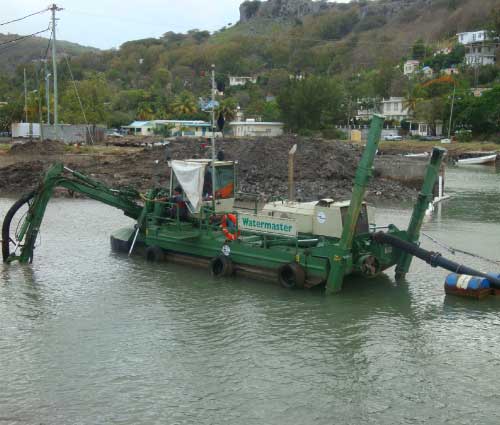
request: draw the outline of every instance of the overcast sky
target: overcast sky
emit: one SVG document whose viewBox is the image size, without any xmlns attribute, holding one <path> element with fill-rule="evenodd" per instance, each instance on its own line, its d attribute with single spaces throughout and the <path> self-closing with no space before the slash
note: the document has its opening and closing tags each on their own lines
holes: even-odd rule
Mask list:
<svg viewBox="0 0 500 425">
<path fill-rule="evenodd" d="M 196 28 L 203 30 L 216 30 L 230 23 L 236 23 L 239 18 L 239 6 L 244 0 L 144 0 L 140 1 L 122 0 L 59 0 L 56 4 L 65 9 L 57 14 L 60 19 L 57 25 L 57 38 L 95 47 L 104 48 L 117 47 L 125 41 L 150 37 L 157 37 L 168 31 L 181 32 Z M 2 0 L 1 23 L 47 8 L 49 0 Z M 50 11 L 15 23 L 0 26 L 0 33 L 30 34 L 47 28 L 50 18 Z M 350 0 L 336 0 L 340 2 L 347 2 Z"/>
</svg>

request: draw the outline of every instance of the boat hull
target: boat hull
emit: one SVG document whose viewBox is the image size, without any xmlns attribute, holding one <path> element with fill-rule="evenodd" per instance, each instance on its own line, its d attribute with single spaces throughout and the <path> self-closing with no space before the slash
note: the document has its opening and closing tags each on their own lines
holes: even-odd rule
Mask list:
<svg viewBox="0 0 500 425">
<path fill-rule="evenodd" d="M 480 157 L 463 159 L 456 161 L 460 165 L 474 165 L 487 164 L 491 164 L 496 162 L 497 156 L 496 154 L 492 155 L 489 155 Z"/>
</svg>

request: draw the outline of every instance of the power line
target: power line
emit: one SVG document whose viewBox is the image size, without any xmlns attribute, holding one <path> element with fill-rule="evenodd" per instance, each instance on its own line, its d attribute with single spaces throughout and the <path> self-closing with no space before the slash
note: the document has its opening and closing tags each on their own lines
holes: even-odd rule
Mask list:
<svg viewBox="0 0 500 425">
<path fill-rule="evenodd" d="M 45 52 L 45 53 L 41 59 L 47 59 L 48 53 L 50 48 L 53 32 L 53 28 L 51 31 L 50 37 L 49 35 L 47 46 Z"/>
<path fill-rule="evenodd" d="M 93 135 L 90 130 L 84 107 L 79 94 L 78 90 L 72 71 L 69 60 L 68 61 L 68 56 L 64 50 L 63 51 L 64 57 L 68 68 L 73 85 L 77 99 L 79 103 L 86 126 L 86 128 L 90 137 L 92 146 L 94 143 Z"/>
<path fill-rule="evenodd" d="M 42 33 L 46 32 L 50 30 L 50 26 L 45 29 L 40 31 L 24 36 L 1 43 L 0 42 L 0 46 L 1 46 L 17 42 L 25 39 L 30 38 Z"/>
<path fill-rule="evenodd" d="M 0 26 L 1 26 L 16 22 L 23 20 L 29 17 L 37 15 L 45 12 L 49 10 L 48 8 L 47 8 L 40 11 L 36 12 L 33 13 L 20 18 L 19 18 L 9 21 L 1 23 L 0 22 Z"/>
</svg>

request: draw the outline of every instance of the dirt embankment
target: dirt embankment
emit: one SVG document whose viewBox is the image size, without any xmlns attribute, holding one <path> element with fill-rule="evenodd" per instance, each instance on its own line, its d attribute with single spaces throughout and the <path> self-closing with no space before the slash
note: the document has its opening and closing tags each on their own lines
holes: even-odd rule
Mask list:
<svg viewBox="0 0 500 425">
<path fill-rule="evenodd" d="M 361 147 L 341 142 L 296 138 L 291 137 L 240 139 L 228 138 L 217 140 L 217 150 L 223 150 L 225 159 L 238 161 L 239 187 L 240 192 L 259 193 L 264 198 L 287 195 L 288 151 L 296 143 L 295 179 L 297 198 L 304 200 L 312 200 L 324 197 L 331 197 L 335 199 L 345 199 L 350 196 L 355 172 L 361 153 Z M 64 154 L 65 146 L 56 142 L 50 142 L 50 146 L 34 142 L 12 148 L 8 155 L 11 164 L 0 169 L 0 193 L 18 194 L 27 191 L 39 182 L 47 168 L 56 160 L 62 161 L 69 167 L 80 171 L 113 187 L 131 186 L 145 191 L 157 182 L 164 185 L 168 180 L 169 172 L 166 158 L 179 159 L 211 157 L 211 149 L 201 141 L 188 138 L 179 138 L 171 141 L 167 147 L 141 148 L 118 155 L 93 154 L 89 155 Z M 416 191 L 397 182 L 375 178 L 370 182 L 366 197 L 369 201 L 386 200 L 406 200 L 416 196 Z"/>
</svg>

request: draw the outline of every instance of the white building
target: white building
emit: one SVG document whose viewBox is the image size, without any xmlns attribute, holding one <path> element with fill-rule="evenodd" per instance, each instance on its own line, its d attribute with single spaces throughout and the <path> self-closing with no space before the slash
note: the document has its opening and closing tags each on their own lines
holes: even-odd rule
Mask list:
<svg viewBox="0 0 500 425">
<path fill-rule="evenodd" d="M 424 137 L 427 136 L 435 136 L 439 137 L 443 135 L 443 121 L 436 121 L 434 126 L 426 122 L 417 122 L 417 128 L 410 131 L 411 135 Z"/>
<path fill-rule="evenodd" d="M 484 30 L 479 30 L 481 31 L 457 33 L 458 41 L 461 44 L 466 45 L 478 42 L 483 42 L 488 40 L 489 38 L 488 31 Z"/>
<path fill-rule="evenodd" d="M 465 32 L 457 34 L 458 40 L 459 43 L 464 45 L 466 49 L 465 59 L 465 63 L 470 66 L 493 65 L 496 61 L 495 53 L 496 47 L 496 42 L 490 36 L 488 31 L 484 30 L 472 32 Z"/>
<path fill-rule="evenodd" d="M 127 126 L 122 126 L 122 129 L 126 130 L 129 134 L 144 136 L 154 135 L 156 130 L 161 129 L 161 127 L 166 127 L 169 129 L 171 136 L 178 137 L 210 137 L 210 123 L 199 120 L 152 120 L 150 121 L 135 121 Z"/>
<path fill-rule="evenodd" d="M 496 61 L 495 52 L 495 45 L 482 45 L 478 44 L 476 45 L 471 45 L 467 46 L 466 54 L 465 59 L 466 64 L 471 66 L 490 65 L 494 65 Z"/>
<path fill-rule="evenodd" d="M 250 119 L 245 120 L 247 121 L 234 121 L 229 124 L 232 131 L 232 134 L 236 137 L 274 137 L 279 136 L 283 134 L 283 130 L 284 124 L 281 122 L 261 122 Z"/>
<path fill-rule="evenodd" d="M 371 119 L 374 114 L 379 113 L 379 111 L 377 107 L 377 103 L 376 99 L 365 98 L 363 99 L 358 99 L 357 103 L 358 105 L 357 113 L 355 118 L 358 120 L 367 121 Z"/>
<path fill-rule="evenodd" d="M 402 97 L 391 97 L 388 99 L 382 99 L 382 101 L 378 102 L 378 106 L 370 107 L 366 107 L 360 106 L 357 111 L 356 119 L 367 121 L 371 119 L 374 113 L 380 114 L 384 116 L 386 120 L 391 120 L 400 121 L 409 117 L 408 108 L 403 107 L 405 99 Z M 372 104 L 377 105 L 376 99 L 372 99 Z M 367 103 L 365 99 L 365 103 Z"/>
<path fill-rule="evenodd" d="M 232 86 L 243 86 L 248 83 L 250 83 L 254 84 L 257 82 L 257 78 L 255 77 L 241 76 L 229 76 L 229 85 Z"/>
<path fill-rule="evenodd" d="M 421 71 L 425 78 L 431 78 L 432 77 L 434 73 L 433 69 L 428 66 L 424 66 Z"/>
<path fill-rule="evenodd" d="M 420 65 L 420 62 L 417 60 L 407 60 L 404 64 L 404 75 L 412 75 L 417 73 Z"/>
<path fill-rule="evenodd" d="M 140 135 L 145 136 L 154 134 L 153 133 L 154 125 L 150 123 L 152 123 L 152 121 L 135 121 L 130 124 L 126 126 L 122 126 L 121 128 L 127 132 L 127 133 L 135 135 Z"/>
<path fill-rule="evenodd" d="M 380 109 L 386 120 L 393 120 L 400 121 L 407 118 L 409 115 L 408 108 L 404 108 L 404 97 L 391 97 L 388 99 L 382 99 Z"/>
<path fill-rule="evenodd" d="M 12 138 L 29 138 L 27 137 L 40 138 L 40 123 L 26 123 L 23 122 L 19 123 L 11 123 L 11 130 Z"/>
</svg>

